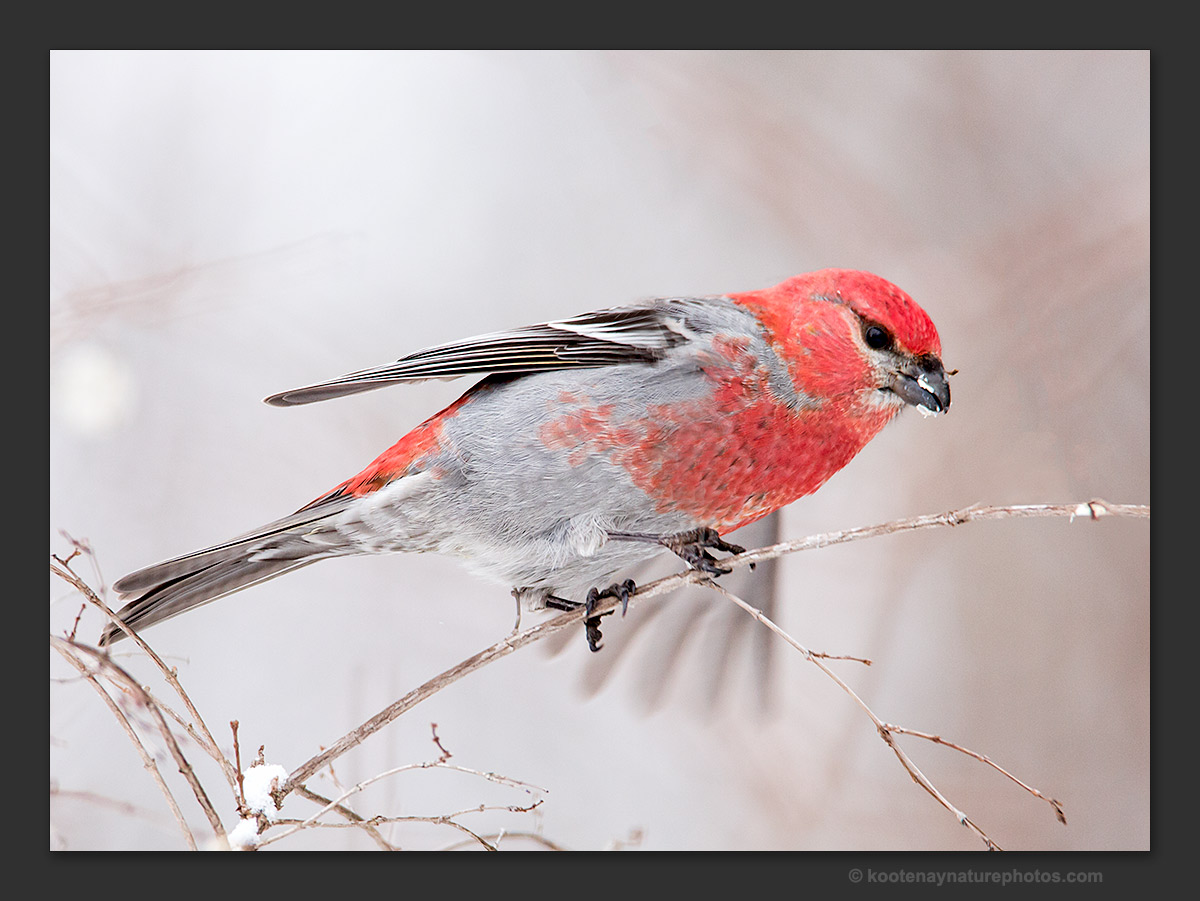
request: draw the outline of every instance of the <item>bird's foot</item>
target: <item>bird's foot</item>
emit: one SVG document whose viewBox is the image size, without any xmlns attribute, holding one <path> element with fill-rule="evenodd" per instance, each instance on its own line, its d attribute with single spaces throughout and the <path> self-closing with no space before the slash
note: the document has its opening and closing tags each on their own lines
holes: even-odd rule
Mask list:
<svg viewBox="0 0 1200 901">
<path fill-rule="evenodd" d="M 719 560 L 707 551 L 711 549 L 733 554 L 739 554 L 745 551 L 744 547 L 724 541 L 715 529 L 708 527 L 701 527 L 687 531 L 665 535 L 657 535 L 649 533 L 609 532 L 608 538 L 620 540 L 645 541 L 657 543 L 670 550 L 686 562 L 693 568 L 715 576 L 730 573 L 731 569 L 717 565 Z"/>
<path fill-rule="evenodd" d="M 590 651 L 597 652 L 602 646 L 602 634 L 599 627 L 600 618 L 613 612 L 611 610 L 597 615 L 593 615 L 601 598 L 612 597 L 620 600 L 623 617 L 627 609 L 629 597 L 635 593 L 636 586 L 632 579 L 614 584 L 604 589 L 590 588 L 584 604 L 550 595 L 546 599 L 546 606 L 567 611 L 583 610 L 584 614 L 585 635 Z"/>
</svg>

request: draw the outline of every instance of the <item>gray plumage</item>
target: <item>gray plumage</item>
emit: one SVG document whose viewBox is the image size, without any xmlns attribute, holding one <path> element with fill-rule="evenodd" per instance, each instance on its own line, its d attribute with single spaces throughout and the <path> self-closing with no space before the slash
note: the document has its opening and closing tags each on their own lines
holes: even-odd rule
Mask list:
<svg viewBox="0 0 1200 901">
<path fill-rule="evenodd" d="M 664 404 L 697 398 L 710 389 L 696 356 L 719 330 L 755 336 L 761 354 L 773 359 L 754 317 L 725 299 L 665 298 L 428 348 L 391 363 L 267 398 L 266 403 L 287 406 L 316 402 L 401 382 L 490 374 L 471 390 L 471 402 L 443 424 L 446 450 L 434 460 L 439 478 L 409 474 L 361 498 L 332 492 L 295 513 L 232 540 L 134 572 L 114 584 L 119 595 L 134 598 L 118 614 L 130 627 L 141 629 L 326 557 L 362 553 L 434 551 L 462 558 L 470 568 L 520 590 L 528 605 L 537 606 L 550 591 L 576 598 L 661 549 L 655 545 L 606 541 L 606 530 L 669 533 L 697 525 L 684 517 L 656 512 L 653 501 L 633 485 L 627 472 L 603 457 L 574 461 L 564 452 L 550 452 L 539 437 L 539 426 L 564 396 L 586 387 L 591 403 L 611 406 L 617 416 L 645 414 L 635 408 L 643 392 L 629 389 L 641 380 L 654 383 L 654 393 Z M 783 363 L 777 360 L 771 382 L 791 391 Z M 102 634 L 101 644 L 119 641 L 125 633 L 112 624 Z M 582 381 L 580 369 L 592 370 Z"/>
</svg>

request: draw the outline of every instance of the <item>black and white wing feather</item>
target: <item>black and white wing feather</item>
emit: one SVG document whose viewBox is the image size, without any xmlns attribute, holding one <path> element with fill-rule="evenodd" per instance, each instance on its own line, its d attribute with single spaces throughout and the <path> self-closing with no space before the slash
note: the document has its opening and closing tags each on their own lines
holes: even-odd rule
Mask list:
<svg viewBox="0 0 1200 901">
<path fill-rule="evenodd" d="M 519 374 L 558 369 L 602 366 L 634 362 L 651 362 L 660 358 L 668 349 L 685 340 L 688 334 L 681 315 L 686 302 L 658 301 L 651 305 L 614 308 L 532 326 L 489 334 L 421 350 L 386 365 L 358 371 L 324 382 L 287 391 L 266 398 L 266 403 L 277 406 L 299 405 L 350 395 L 395 383 L 488 374 Z"/>
</svg>

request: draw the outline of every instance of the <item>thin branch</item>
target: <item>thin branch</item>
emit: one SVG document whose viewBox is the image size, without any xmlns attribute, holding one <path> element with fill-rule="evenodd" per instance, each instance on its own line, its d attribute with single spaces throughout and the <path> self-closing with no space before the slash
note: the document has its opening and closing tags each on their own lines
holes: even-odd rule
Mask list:
<svg viewBox="0 0 1200 901">
<path fill-rule="evenodd" d="M 330 825 L 316 822 L 326 813 L 338 809 L 344 801 L 376 782 L 400 773 L 423 769 L 444 769 L 476 776 L 510 787 L 520 788 L 530 794 L 547 790 L 531 784 L 494 773 L 481 771 L 447 762 L 452 755 L 445 749 L 437 735 L 436 724 L 432 724 L 433 733 L 432 738 L 440 753 L 436 760 L 426 762 L 401 765 L 379 773 L 362 781 L 347 789 L 337 798 L 326 803 L 324 807 L 306 819 L 292 823 L 288 829 L 260 841 L 258 847 L 281 840 L 298 831 L 318 825 Z M 489 807 L 482 805 L 453 813 L 433 816 L 372 817 L 364 821 L 372 825 L 389 822 L 416 821 L 448 825 L 458 829 L 478 840 L 488 850 L 498 850 L 469 829 L 456 822 L 453 817 L 472 812 L 501 809 L 517 812 L 526 812 L 542 804 L 539 798 L 533 804 L 527 807 Z"/>
<path fill-rule="evenodd" d="M 924 789 L 963 824 L 981 838 L 989 850 L 1001 850 L 998 845 L 960 810 L 951 804 L 893 740 L 887 725 L 882 721 L 850 686 L 820 660 L 819 655 L 812 652 L 767 618 L 759 611 L 711 580 L 708 587 L 727 598 L 748 612 L 799 651 L 811 662 L 820 669 L 850 696 L 874 723 L 882 739 L 890 747 L 913 780 Z"/>
<path fill-rule="evenodd" d="M 432 741 L 442 754 L 437 761 L 442 764 L 447 761 L 453 756 L 442 744 L 438 736 L 436 723 L 431 723 Z"/>
<path fill-rule="evenodd" d="M 527 805 L 488 805 L 482 804 L 443 814 L 431 815 L 376 815 L 369 818 L 351 822 L 316 822 L 311 820 L 283 819 L 272 821 L 273 825 L 291 825 L 306 828 L 343 829 L 356 828 L 365 825 L 377 825 L 406 822 L 419 822 L 440 825 L 460 825 L 454 822 L 452 818 L 475 813 L 503 811 L 513 813 L 529 813 L 544 804 L 544 799 L 537 799 Z"/>
<path fill-rule="evenodd" d="M 244 777 L 240 757 L 240 747 L 238 737 L 239 720 L 231 720 L 230 725 L 233 739 L 236 773 L 236 798 L 239 815 L 245 816 L 247 808 L 244 790 Z"/>
<path fill-rule="evenodd" d="M 427 769 L 446 769 L 484 778 L 509 786 L 520 787 L 529 792 L 547 790 L 509 778 L 436 760 L 420 763 L 404 764 L 376 774 L 355 784 L 345 791 L 337 798 L 329 802 L 319 811 L 285 831 L 262 841 L 259 846 L 277 841 L 297 831 L 315 824 L 318 819 L 355 794 L 359 793 L 372 784 L 386 778 L 408 771 Z M 378 822 L 377 818 L 370 818 L 366 822 Z"/>
<path fill-rule="evenodd" d="M 71 656 L 62 652 L 69 648 L 73 653 L 90 656 L 106 674 L 123 684 L 128 692 L 139 701 L 150 714 L 163 737 L 168 749 L 206 816 L 218 839 L 225 839 L 225 834 L 222 824 L 205 791 L 179 746 L 162 713 L 135 678 L 114 663 L 109 655 L 92 647 L 51 635 L 50 640 L 53 647 L 70 660 Z"/>
<path fill-rule="evenodd" d="M 579 623 L 585 614 L 570 610 L 510 635 L 412 690 L 294 770 L 273 795 L 278 806 L 291 791 L 323 805 L 318 813 L 259 844 L 273 843 L 298 830 L 318 824 L 317 819 L 334 810 L 350 822 L 346 825 L 364 828 L 381 847 L 393 848 L 371 824 L 409 819 L 441 823 L 457 828 L 485 847 L 495 851 L 490 841 L 451 819 L 465 811 L 440 817 L 406 817 L 366 820 L 340 803 L 377 780 L 408 770 L 436 767 L 451 769 L 530 790 L 526 783 L 447 763 L 450 756 L 433 732 L 441 757 L 433 762 L 396 767 L 355 785 L 331 801 L 305 787 L 302 783 L 331 762 L 434 693 L 513 651 Z M 69 583 L 148 654 L 184 702 L 200 734 L 112 662 L 108 654 L 79 643 L 51 636 L 52 644 L 80 670 L 119 715 L 145 762 L 149 756 L 113 701 L 76 654 L 88 654 L 126 686 L 151 712 L 219 837 L 224 834 L 216 814 L 177 745 L 163 716 L 164 710 L 181 724 L 206 752 L 217 760 L 236 798 L 239 794 L 240 760 L 236 766 L 222 752 L 177 679 L 176 673 L 75 574 L 69 564 L 80 551 L 79 546 L 64 560 L 52 555 L 51 571 Z M 1113 504 L 1097 499 L 1082 504 L 986 506 L 975 505 L 946 513 L 926 515 L 872 526 L 824 533 L 723 558 L 721 564 L 731 569 L 801 551 L 907 531 L 1008 518 L 1057 517 L 1099 519 L 1107 516 L 1150 517 L 1149 506 Z M 850 659 L 869 665 L 872 661 L 853 657 L 835 657 L 805 648 L 758 611 L 711 581 L 706 574 L 689 569 L 639 587 L 632 603 L 640 603 L 688 584 L 710 584 L 799 650 L 846 692 L 866 712 L 885 741 L 915 781 L 991 848 L 999 847 L 937 790 L 894 741 L 893 734 L 908 734 L 950 747 L 988 764 L 1054 808 L 1059 819 L 1065 822 L 1061 806 L 981 755 L 936 736 L 883 723 L 845 682 L 820 661 L 824 659 Z M 159 773 L 157 777 L 192 847 L 196 846 Z M 602 599 L 591 615 L 601 615 L 616 609 L 618 598 Z"/>
<path fill-rule="evenodd" d="M 889 732 L 909 735 L 951 748 L 975 759 L 993 768 L 1031 794 L 1049 804 L 1055 812 L 1056 817 L 1063 825 L 1067 824 L 1065 813 L 1060 802 L 1047 796 L 1021 780 L 986 756 L 965 747 L 949 741 L 938 735 L 919 731 L 888 723 L 884 726 Z"/>
<path fill-rule="evenodd" d="M 143 768 L 148 772 L 164 796 L 168 807 L 183 833 L 185 841 L 191 850 L 196 850 L 195 839 L 178 805 L 153 757 L 147 750 L 125 713 L 99 682 L 95 675 L 79 657 L 72 642 L 51 635 L 51 645 L 73 666 L 78 670 L 83 678 L 98 692 L 129 738 L 142 761 Z"/>
<path fill-rule="evenodd" d="M 1077 517 L 1098 520 L 1107 516 L 1150 518 L 1150 506 L 1113 504 L 1098 498 L 1082 503 L 1066 504 L 1002 505 L 992 506 L 974 505 L 938 514 L 928 514 L 871 526 L 830 532 L 782 543 L 722 559 L 721 566 L 735 567 L 774 558 L 784 554 L 813 549 L 891 534 L 947 526 L 956 526 L 971 522 L 1016 518 L 1042 518 L 1051 517 L 1066 518 L 1072 523 Z"/>
<path fill-rule="evenodd" d="M 66 635 L 67 639 L 73 641 L 76 639 L 76 635 L 79 623 L 83 615 L 87 608 L 87 602 L 81 604 L 73 623 Z"/>
<path fill-rule="evenodd" d="M 1066 517 L 1071 521 L 1083 515 L 1094 521 L 1106 516 L 1150 517 L 1150 506 L 1111 504 L 1098 498 L 1084 503 L 992 506 L 974 505 L 945 513 L 924 515 L 877 525 L 824 533 L 723 558 L 720 565 L 730 568 L 749 565 L 791 553 L 900 532 L 959 525 L 971 522 L 1011 518 Z M 318 771 L 422 701 L 454 682 L 524 646 L 577 624 L 586 615 L 579 611 L 566 611 L 521 632 L 514 632 L 493 645 L 441 673 L 409 692 L 295 769 L 276 793 L 277 802 Z M 706 574 L 693 570 L 687 570 L 638 587 L 630 602 L 632 606 L 688 584 L 707 582 Z M 615 609 L 620 602 L 618 598 L 602 598 L 591 615 L 598 616 Z"/>
<path fill-rule="evenodd" d="M 74 572 L 69 563 L 75 553 L 63 561 L 53 554 L 49 570 L 81 593 L 87 602 L 99 609 L 107 618 L 118 625 L 152 660 L 181 699 L 193 720 L 196 728 L 176 718 L 203 750 L 218 763 L 230 787 L 236 794 L 238 772 L 222 752 L 203 719 L 178 680 L 176 670 L 168 666 L 159 656 L 137 633 L 121 620 L 93 590 Z"/>
<path fill-rule="evenodd" d="M 277 803 L 312 775 L 417 704 L 449 685 L 490 663 L 524 646 L 570 626 L 581 618 L 577 612 L 566 612 L 522 632 L 510 635 L 488 648 L 476 654 L 414 689 L 301 765 L 289 775 L 287 782 L 275 792 Z"/>
<path fill-rule="evenodd" d="M 504 831 L 493 834 L 489 834 L 482 836 L 498 848 L 501 840 L 506 838 L 523 839 L 535 842 L 552 851 L 567 851 L 568 849 L 538 833 L 530 832 L 521 832 Z M 455 850 L 470 845 L 471 841 L 459 841 L 445 847 L 441 850 Z"/>
<path fill-rule="evenodd" d="M 326 806 L 339 814 L 349 821 L 347 825 L 352 825 L 363 829 L 382 850 L 395 851 L 400 849 L 388 842 L 374 825 L 348 807 L 337 803 L 309 789 L 305 786 L 299 786 L 295 793 L 307 799 Z"/>
</svg>

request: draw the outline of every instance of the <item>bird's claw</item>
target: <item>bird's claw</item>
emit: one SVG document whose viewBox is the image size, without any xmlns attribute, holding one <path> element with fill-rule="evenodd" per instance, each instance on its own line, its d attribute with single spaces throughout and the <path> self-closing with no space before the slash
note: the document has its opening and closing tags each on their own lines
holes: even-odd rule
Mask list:
<svg viewBox="0 0 1200 901">
<path fill-rule="evenodd" d="M 599 651 L 602 646 L 602 634 L 599 627 L 600 618 L 597 616 L 585 620 L 585 637 L 590 651 L 594 653 Z"/>
<path fill-rule="evenodd" d="M 632 579 L 628 579 L 621 583 L 616 583 L 602 590 L 593 587 L 589 590 L 584 610 L 589 614 L 593 612 L 600 599 L 606 597 L 612 597 L 620 600 L 622 617 L 626 614 L 629 599 L 636 591 L 636 584 Z"/>
<path fill-rule="evenodd" d="M 596 616 L 591 615 L 596 608 L 600 599 L 606 597 L 612 597 L 620 600 L 622 617 L 626 614 L 629 598 L 636 592 L 636 585 L 632 579 L 628 579 L 621 583 L 616 583 L 602 590 L 594 587 L 589 590 L 584 606 L 585 616 L 585 630 L 589 648 L 593 652 L 600 650 L 602 637 L 599 627 L 600 616 L 608 615 L 612 610 Z"/>
<path fill-rule="evenodd" d="M 565 610 L 583 610 L 584 616 L 585 635 L 590 651 L 597 652 L 602 648 L 602 634 L 599 627 L 600 617 L 612 614 L 612 610 L 594 614 L 600 600 L 608 596 L 620 600 L 622 616 L 626 613 L 629 599 L 636 591 L 636 585 L 632 579 L 628 579 L 621 583 L 616 583 L 604 589 L 591 588 L 588 592 L 585 603 L 581 604 L 552 596 L 546 599 L 547 606 Z"/>
<path fill-rule="evenodd" d="M 701 527 L 689 531 L 660 537 L 659 542 L 685 561 L 693 568 L 715 576 L 730 573 L 731 569 L 718 565 L 717 559 L 707 551 L 711 549 L 733 554 L 744 553 L 745 548 L 725 541 L 715 529 L 708 527 Z"/>
<path fill-rule="evenodd" d="M 659 535 L 647 533 L 617 532 L 607 533 L 610 539 L 651 542 L 659 544 L 673 552 L 695 569 L 715 576 L 730 573 L 731 569 L 719 566 L 717 558 L 707 552 L 709 548 L 732 554 L 744 553 L 745 547 L 724 541 L 716 529 L 709 527 L 699 527 L 691 530 L 667 535 Z M 754 563 L 750 563 L 750 568 L 754 569 Z"/>
</svg>

